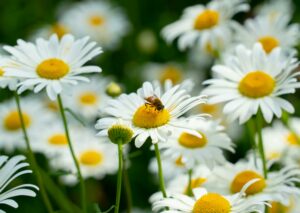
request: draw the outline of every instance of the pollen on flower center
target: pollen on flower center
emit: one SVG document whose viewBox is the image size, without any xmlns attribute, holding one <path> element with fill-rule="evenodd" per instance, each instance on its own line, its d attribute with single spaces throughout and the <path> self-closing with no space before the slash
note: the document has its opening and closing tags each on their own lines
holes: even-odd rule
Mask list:
<svg viewBox="0 0 300 213">
<path fill-rule="evenodd" d="M 186 148 L 192 149 L 196 148 L 200 148 L 204 147 L 207 143 L 207 139 L 205 135 L 201 133 L 202 137 L 201 139 L 200 137 L 187 133 L 184 132 L 179 136 L 178 141 L 180 145 Z"/>
<path fill-rule="evenodd" d="M 68 33 L 68 30 L 62 25 L 58 23 L 51 26 L 51 31 L 56 34 L 57 34 L 58 38 L 62 38 L 64 35 Z"/>
<path fill-rule="evenodd" d="M 206 10 L 204 11 L 198 15 L 194 23 L 194 28 L 197 30 L 202 30 L 211 28 L 215 26 L 219 23 L 219 13 L 217 11 L 213 10 Z"/>
<path fill-rule="evenodd" d="M 170 115 L 168 110 L 167 109 L 157 110 L 155 106 L 144 104 L 146 105 L 143 105 L 137 109 L 133 117 L 133 124 L 138 127 L 143 128 L 156 128 L 164 125 L 168 123 L 170 119 Z"/>
<path fill-rule="evenodd" d="M 191 189 L 194 189 L 200 187 L 204 182 L 205 184 L 206 180 L 205 178 L 194 178 L 196 179 L 192 179 L 191 182 Z M 188 185 L 185 189 L 184 194 L 188 195 Z"/>
<path fill-rule="evenodd" d="M 94 15 L 89 18 L 89 23 L 93 26 L 99 26 L 103 24 L 105 20 L 104 19 L 102 16 L 98 15 Z"/>
<path fill-rule="evenodd" d="M 0 76 L 1 78 L 4 74 L 3 68 L 2 70 L 0 67 Z"/>
<path fill-rule="evenodd" d="M 50 144 L 60 146 L 67 145 L 68 143 L 67 139 L 65 134 L 56 134 L 54 135 L 50 137 L 49 137 L 48 141 Z"/>
<path fill-rule="evenodd" d="M 258 41 L 262 44 L 263 48 L 264 49 L 266 53 L 270 53 L 273 49 L 279 46 L 279 42 L 275 37 L 269 36 L 263 36 L 265 37 L 261 37 Z"/>
<path fill-rule="evenodd" d="M 95 105 L 97 102 L 97 98 L 98 100 L 97 94 L 93 92 L 85 92 L 81 94 L 79 98 L 80 99 L 80 103 L 84 104 L 85 105 Z"/>
<path fill-rule="evenodd" d="M 177 68 L 173 66 L 167 66 L 162 72 L 160 76 L 160 82 L 163 83 L 168 79 L 172 81 L 173 84 L 177 84 L 181 82 L 183 77 L 182 74 L 181 70 L 180 70 Z"/>
<path fill-rule="evenodd" d="M 299 140 L 296 134 L 295 136 L 295 133 L 290 133 L 289 135 L 288 133 L 287 140 L 287 141 L 289 145 L 299 145 L 298 139 Z"/>
<path fill-rule="evenodd" d="M 266 182 L 264 178 L 261 175 L 254 171 L 249 170 L 245 170 L 237 174 L 233 180 L 231 184 L 231 191 L 232 193 L 236 193 L 240 192 L 244 185 L 248 183 L 250 181 L 254 179 L 259 179 L 258 181 L 249 186 L 245 192 L 248 195 L 252 195 L 261 192 L 266 186 Z"/>
<path fill-rule="evenodd" d="M 53 58 L 42 61 L 40 64 L 39 64 L 36 70 L 37 74 L 42 78 L 48 79 L 55 80 L 59 79 L 65 76 L 69 71 L 69 66 L 63 61 L 59 59 Z"/>
<path fill-rule="evenodd" d="M 261 71 L 254 71 L 249 73 L 240 81 L 239 86 L 238 88 L 241 94 L 250 98 L 259 98 L 270 95 L 273 91 L 275 86 L 275 80 L 268 74 Z"/>
<path fill-rule="evenodd" d="M 198 199 L 194 205 L 193 209 L 193 213 L 230 213 L 231 207 L 230 203 L 227 199 L 220 195 L 215 193 L 209 193 L 205 195 L 204 195 L 199 199 Z"/>
<path fill-rule="evenodd" d="M 4 126 L 7 130 L 11 131 L 15 131 L 20 129 L 22 126 L 21 127 L 21 122 L 19 114 L 17 111 L 12 111 L 5 117 L 4 122 Z M 29 116 L 25 113 L 22 114 L 24 121 L 25 127 L 29 127 L 30 126 L 31 120 Z"/>
<path fill-rule="evenodd" d="M 103 154 L 98 151 L 90 150 L 83 152 L 80 156 L 80 163 L 88 166 L 95 166 L 99 164 L 103 161 Z"/>
</svg>

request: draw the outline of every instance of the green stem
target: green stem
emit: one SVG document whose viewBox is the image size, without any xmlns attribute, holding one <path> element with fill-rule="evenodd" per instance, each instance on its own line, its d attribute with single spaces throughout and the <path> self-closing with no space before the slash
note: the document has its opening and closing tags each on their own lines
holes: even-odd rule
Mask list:
<svg viewBox="0 0 300 213">
<path fill-rule="evenodd" d="M 165 188 L 164 179 L 162 165 L 161 160 L 160 153 L 157 142 L 155 145 L 154 143 L 156 158 L 157 159 L 158 171 L 159 179 L 161 191 L 163 195 L 164 199 L 165 197 L 166 199 L 167 195 Z"/>
<path fill-rule="evenodd" d="M 255 123 L 252 117 L 247 123 L 246 125 L 247 125 L 248 132 L 250 140 L 251 145 L 253 150 L 253 154 L 255 162 L 256 164 L 257 162 L 257 155 L 256 157 L 257 152 L 257 148 L 255 138 Z"/>
<path fill-rule="evenodd" d="M 40 191 L 43 199 L 43 201 L 49 213 L 54 213 L 53 208 L 46 192 L 45 187 L 44 189 L 43 179 L 41 176 L 40 171 L 39 171 L 36 159 L 31 147 L 29 139 L 26 128 L 22 111 L 20 102 L 20 98 L 16 91 L 15 90 L 14 94 L 18 112 L 20 120 L 21 126 L 23 133 L 29 158 L 28 158 L 33 169 L 36 175 L 37 182 L 39 186 Z"/>
<path fill-rule="evenodd" d="M 126 167 L 126 160 L 124 160 L 123 163 L 123 165 L 125 165 L 123 169 L 123 177 L 124 175 L 123 182 L 124 186 L 126 195 L 127 207 L 126 213 L 127 211 L 127 213 L 131 213 L 132 205 L 132 198 L 130 182 L 128 174 Z"/>
<path fill-rule="evenodd" d="M 123 163 L 123 159 L 122 155 L 123 155 L 122 145 L 122 141 L 119 141 L 118 144 L 118 155 L 119 165 L 117 181 L 117 189 L 116 198 L 115 211 L 113 212 L 118 213 L 119 213 L 119 209 L 121 196 L 122 182 Z"/>
<path fill-rule="evenodd" d="M 81 202 L 82 208 L 84 213 L 87 213 L 86 196 L 85 186 L 83 178 L 81 172 L 79 164 L 75 155 L 75 153 L 72 145 L 68 127 L 67 121 L 65 113 L 63 104 L 62 99 L 60 95 L 58 95 L 58 102 L 61 115 L 63 122 L 64 127 L 68 143 L 68 146 L 73 159 L 74 163 L 76 167 L 78 178 L 80 183 L 81 195 Z"/>
<path fill-rule="evenodd" d="M 263 139 L 262 136 L 262 132 L 263 118 L 261 112 L 259 112 L 256 117 L 256 129 L 258 136 L 258 150 L 259 150 L 263 165 L 264 178 L 267 178 L 268 175 L 266 161 L 264 149 Z"/>
<path fill-rule="evenodd" d="M 192 186 L 192 175 L 193 171 L 194 170 L 190 169 L 188 171 L 188 191 L 187 191 L 189 196 L 192 196 L 193 195 Z"/>
</svg>

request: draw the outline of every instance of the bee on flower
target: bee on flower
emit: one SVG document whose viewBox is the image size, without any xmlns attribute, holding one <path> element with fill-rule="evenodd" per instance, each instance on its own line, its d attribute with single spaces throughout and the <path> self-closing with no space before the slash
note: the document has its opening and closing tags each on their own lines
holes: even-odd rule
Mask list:
<svg viewBox="0 0 300 213">
<path fill-rule="evenodd" d="M 185 9 L 181 18 L 177 21 L 167 26 L 162 30 L 162 34 L 166 41 L 169 43 L 178 38 L 178 45 L 180 50 L 184 50 L 191 47 L 199 45 L 204 50 L 209 44 L 212 49 L 217 49 L 220 43 L 228 39 L 225 37 L 231 37 L 232 25 L 235 21 L 231 19 L 235 14 L 249 9 L 249 5 L 242 0 L 214 0 L 205 5 L 197 5 L 189 7 Z"/>
<path fill-rule="evenodd" d="M 110 101 L 104 111 L 108 115 L 100 119 L 99 119 L 95 127 L 100 130 L 99 135 L 107 135 L 108 128 L 119 119 L 121 119 L 133 129 L 135 140 L 135 146 L 140 147 L 144 144 L 149 136 L 154 144 L 167 141 L 168 136 L 176 130 L 182 129 L 186 129 L 184 122 L 185 118 L 180 120 L 178 118 L 194 107 L 205 102 L 205 96 L 190 97 L 185 90 L 180 89 L 180 85 L 173 86 L 170 90 L 161 93 L 161 87 L 156 87 L 149 82 L 145 82 L 142 87 L 143 88 L 138 89 L 137 93 L 123 94 L 116 99 Z M 200 135 L 195 131 L 191 131 L 193 134 Z M 202 117 L 202 115 L 198 115 L 198 117 Z"/>
</svg>

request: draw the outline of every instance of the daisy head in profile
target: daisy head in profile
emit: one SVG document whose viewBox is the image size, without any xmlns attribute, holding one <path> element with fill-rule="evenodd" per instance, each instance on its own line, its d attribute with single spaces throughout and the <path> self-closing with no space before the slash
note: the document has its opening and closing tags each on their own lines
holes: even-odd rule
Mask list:
<svg viewBox="0 0 300 213">
<path fill-rule="evenodd" d="M 299 196 L 300 192 L 300 189 L 296 187 L 296 184 L 299 183 L 300 179 L 299 180 L 300 171 L 299 167 L 291 165 L 292 166 L 286 166 L 277 171 L 269 171 L 268 177 L 264 177 L 263 172 L 263 166 L 262 162 L 259 158 L 255 160 L 252 156 L 248 159 L 243 159 L 234 164 L 228 162 L 224 165 L 216 168 L 212 173 L 205 186 L 211 191 L 226 194 L 234 194 L 240 192 L 245 185 L 250 181 L 255 179 L 258 180 L 245 190 L 246 197 L 252 199 L 253 197 L 260 198 L 264 198 L 264 200 L 269 202 L 273 201 L 280 202 L 288 206 L 291 196 Z M 270 161 L 268 167 L 272 165 Z"/>
<path fill-rule="evenodd" d="M 163 154 L 168 156 L 172 159 L 177 159 L 181 156 L 182 161 L 186 166 L 187 168 L 191 169 L 200 164 L 204 164 L 211 168 L 216 164 L 220 164 L 225 162 L 226 160 L 224 157 L 223 150 L 234 152 L 234 146 L 231 140 L 225 132 L 223 127 L 219 125 L 217 121 L 207 120 L 193 119 L 186 123 L 186 129 L 193 129 L 199 134 L 197 135 L 190 132 L 192 131 L 187 131 L 184 129 L 177 131 L 168 138 L 168 143 L 162 143 L 160 147 L 162 150 Z"/>
<path fill-rule="evenodd" d="M 289 113 L 294 113 L 294 107 L 287 101 L 279 96 L 294 93 L 300 85 L 296 77 L 300 72 L 294 72 L 298 64 L 297 59 L 292 56 L 288 57 L 284 56 L 280 48 L 277 48 L 269 54 L 266 54 L 261 44 L 256 43 L 251 50 L 242 45 L 237 46 L 234 54 L 227 56 L 223 64 L 213 66 L 212 70 L 216 74 L 215 78 L 206 81 L 203 83 L 209 86 L 202 92 L 210 97 L 208 103 L 225 103 L 223 112 L 228 115 L 230 120 L 237 120 L 241 123 L 248 121 L 252 116 L 257 114 L 260 109 L 265 120 L 269 123 L 272 121 L 274 115 L 278 117 L 282 116 L 283 109 Z"/>
<path fill-rule="evenodd" d="M 261 15 L 263 16 L 258 16 L 253 19 L 246 20 L 245 24 L 241 25 L 237 23 L 234 25 L 235 31 L 236 29 L 235 39 L 237 43 L 243 44 L 251 48 L 256 42 L 260 43 L 267 54 L 277 47 L 279 47 L 286 53 L 293 52 L 295 47 L 298 45 L 300 38 L 299 34 L 300 32 L 300 28 L 299 24 L 289 24 L 290 20 L 289 16 L 276 16 L 271 20 L 267 15 Z"/>
<path fill-rule="evenodd" d="M 156 87 L 149 82 L 145 82 L 142 87 L 135 93 L 128 94 L 123 94 L 116 99 L 109 101 L 107 106 L 104 110 L 106 117 L 99 119 L 95 127 L 100 130 L 99 135 L 107 135 L 108 128 L 119 119 L 123 120 L 124 123 L 132 127 L 135 139 L 135 145 L 140 148 L 150 136 L 152 143 L 165 142 L 168 136 L 177 129 L 186 129 L 183 121 L 178 119 L 182 115 L 194 107 L 206 101 L 204 96 L 191 97 L 185 90 L 181 89 L 179 84 L 162 93 L 161 87 Z M 197 135 L 196 131 L 190 130 Z"/>
<path fill-rule="evenodd" d="M 171 42 L 177 38 L 178 38 L 178 43 L 179 49 L 183 50 L 194 46 L 198 44 L 204 49 L 208 45 L 213 49 L 218 46 L 220 41 L 224 41 L 229 40 L 223 37 L 231 36 L 231 26 L 233 22 L 232 18 L 237 12 L 245 11 L 249 9 L 249 5 L 242 0 L 214 0 L 206 5 L 197 5 L 189 7 L 185 9 L 181 18 L 177 21 L 165 27 L 162 31 L 163 36 L 167 42 Z"/>
<path fill-rule="evenodd" d="M 252 212 L 263 213 L 263 207 L 266 203 L 261 199 L 257 199 L 245 200 L 244 193 L 247 188 L 257 180 L 249 182 L 241 191 L 233 195 L 229 195 L 225 196 L 221 194 L 209 192 L 203 188 L 197 188 L 193 190 L 193 195 L 192 197 L 182 194 L 177 193 L 173 194 L 166 198 L 163 198 L 154 202 L 152 205 L 152 209 L 154 212 L 175 213 L 179 213 L 183 212 L 188 213 L 250 213 Z"/>
<path fill-rule="evenodd" d="M 113 49 L 117 47 L 121 39 L 128 33 L 130 27 L 126 16 L 120 8 L 113 5 L 108 1 L 94 1 L 89 1 L 77 3 L 73 4 L 62 16 L 60 19 L 60 23 L 68 29 L 73 34 L 80 37 L 88 35 L 94 40 L 98 42 L 103 48 L 108 49 Z"/>
<path fill-rule="evenodd" d="M 97 66 L 84 66 L 84 64 L 102 52 L 101 48 L 96 46 L 96 42 L 89 42 L 89 38 L 85 37 L 80 39 L 75 39 L 72 35 L 68 34 L 59 39 L 57 35 L 53 35 L 47 40 L 41 38 L 37 39 L 35 43 L 28 42 L 21 40 L 17 40 L 17 46 L 5 46 L 4 49 L 12 55 L 11 60 L 11 65 L 6 68 L 7 72 L 6 75 L 13 77 L 20 78 L 19 89 L 20 93 L 28 89 L 32 89 L 36 94 L 45 88 L 50 99 L 55 100 L 58 94 L 61 94 L 64 88 L 70 85 L 74 85 L 78 83 L 78 81 L 88 81 L 88 78 L 81 76 L 83 74 L 96 72 L 100 72 L 102 70 Z"/>
</svg>

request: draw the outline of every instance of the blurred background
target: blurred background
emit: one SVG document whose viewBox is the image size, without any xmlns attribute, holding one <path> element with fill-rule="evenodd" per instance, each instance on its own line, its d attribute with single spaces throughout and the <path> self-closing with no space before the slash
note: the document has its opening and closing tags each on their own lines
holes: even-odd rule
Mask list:
<svg viewBox="0 0 300 213">
<path fill-rule="evenodd" d="M 143 65 L 150 62 L 164 63 L 170 61 L 175 61 L 181 63 L 186 63 L 187 59 L 187 53 L 179 51 L 175 45 L 167 45 L 165 41 L 160 37 L 160 32 L 163 27 L 179 18 L 183 9 L 189 6 L 197 4 L 204 4 L 208 1 L 182 0 L 111 0 L 110 2 L 122 8 L 122 9 L 127 16 L 130 24 L 130 28 L 128 33 L 122 40 L 117 48 L 113 50 L 106 50 L 101 56 L 96 59 L 96 63 L 102 67 L 103 71 L 100 75 L 114 76 L 116 80 L 124 86 L 126 92 L 134 91 L 140 86 L 143 81 L 143 76 L 139 73 Z M 33 33 L 40 28 L 46 25 L 56 23 L 59 14 L 64 13 L 63 9 L 70 4 L 80 1 L 70 0 L 0 0 L 0 43 L 12 45 L 16 44 L 16 40 L 20 38 L 25 39 L 30 39 Z M 147 145 L 138 151 L 132 146 L 130 164 L 128 174 L 131 185 L 134 206 L 144 209 L 149 208 L 148 197 L 158 189 L 157 181 L 154 175 L 149 173 L 148 168 L 149 161 L 154 154 Z M 87 188 L 89 200 L 93 203 L 99 203 L 102 209 L 107 209 L 114 203 L 116 176 L 110 175 L 99 181 L 91 179 L 87 180 Z M 46 212 L 43 206 L 40 196 L 36 199 L 28 198 L 17 198 L 21 207 L 16 210 L 7 209 L 7 212 L 30 212 L 41 213 Z M 237 147 L 237 155 L 228 157 L 234 161 L 243 156 L 249 148 L 247 143 L 242 143 L 247 136 L 243 134 L 238 144 L 244 144 Z M 79 203 L 78 192 L 78 186 L 71 187 L 67 187 L 60 185 L 62 189 L 75 203 Z M 292 21 L 299 22 L 300 20 L 300 0 L 295 0 L 293 4 L 299 6 L 295 8 L 295 15 Z M 39 162 L 46 171 L 48 166 L 46 158 L 42 155 L 38 155 Z M 198 70 L 200 80 L 209 76 L 209 70 Z M 1 101 L 8 99 L 11 95 L 9 91 L 1 91 L 0 96 Z M 234 17 L 240 21 L 252 16 L 251 12 Z M 18 181 L 30 182 L 34 182 L 34 178 L 27 176 Z M 252 8 L 263 1 L 259 0 L 251 1 Z M 292 101 L 296 109 L 300 109 L 300 103 L 296 101 Z M 58 179 L 59 174 L 49 174 L 54 180 Z M 125 199 L 122 199 L 122 206 L 125 207 Z M 300 115 L 300 110 L 297 110 L 297 114 Z"/>
</svg>

